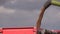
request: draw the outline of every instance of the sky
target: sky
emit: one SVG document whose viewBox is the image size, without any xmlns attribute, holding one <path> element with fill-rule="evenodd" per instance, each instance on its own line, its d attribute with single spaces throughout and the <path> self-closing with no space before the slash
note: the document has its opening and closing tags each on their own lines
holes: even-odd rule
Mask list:
<svg viewBox="0 0 60 34">
<path fill-rule="evenodd" d="M 43 5 L 47 0 L 0 0 L 0 27 L 18 27 L 31 26 L 29 27 L 34 26 L 36 26 L 36 22 L 40 12 L 40 10 Z M 59 30 L 60 29 L 59 25 L 60 27 L 60 14 L 59 10 L 60 12 L 60 7 L 52 5 L 47 9 L 46 10 L 46 11 L 43 18 L 41 26 L 42 28 L 51 29 L 58 29 Z"/>
</svg>

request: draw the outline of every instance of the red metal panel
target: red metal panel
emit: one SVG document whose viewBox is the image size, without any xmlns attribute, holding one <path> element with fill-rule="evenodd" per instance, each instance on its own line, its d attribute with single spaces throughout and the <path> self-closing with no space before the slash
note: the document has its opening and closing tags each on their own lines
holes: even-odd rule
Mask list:
<svg viewBox="0 0 60 34">
<path fill-rule="evenodd" d="M 34 33 L 34 28 L 28 28 L 30 27 L 26 28 L 7 28 L 3 29 L 3 33 L 1 34 L 34 34 L 35 32 Z"/>
<path fill-rule="evenodd" d="M 36 34 L 36 28 L 34 27 L 25 27 L 21 28 L 4 28 L 0 29 L 0 33 L 5 34 Z M 51 30 L 54 32 L 60 32 L 60 30 Z M 41 30 L 41 29 L 40 28 L 40 30 Z"/>
<path fill-rule="evenodd" d="M 0 33 L 2 33 L 2 28 L 0 28 Z"/>
</svg>

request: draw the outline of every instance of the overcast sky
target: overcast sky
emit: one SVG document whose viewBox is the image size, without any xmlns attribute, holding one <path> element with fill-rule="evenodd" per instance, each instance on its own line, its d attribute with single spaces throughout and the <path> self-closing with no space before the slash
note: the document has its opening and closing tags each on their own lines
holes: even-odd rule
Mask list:
<svg viewBox="0 0 60 34">
<path fill-rule="evenodd" d="M 36 21 L 38 17 L 40 10 L 40 9 L 47 0 L 0 0 L 0 27 L 17 27 L 30 26 L 35 26 L 36 25 Z M 60 7 L 52 5 L 46 10 L 46 11 L 44 15 L 44 18 L 43 18 L 41 27 L 43 28 L 50 29 L 60 29 Z"/>
</svg>

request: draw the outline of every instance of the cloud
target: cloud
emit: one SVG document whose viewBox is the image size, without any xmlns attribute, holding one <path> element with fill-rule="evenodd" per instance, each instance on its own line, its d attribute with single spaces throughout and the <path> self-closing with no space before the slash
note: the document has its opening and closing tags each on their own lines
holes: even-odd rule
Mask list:
<svg viewBox="0 0 60 34">
<path fill-rule="evenodd" d="M 38 0 L 37 1 L 35 0 L 9 0 L 11 1 L 7 1 L 4 5 L 5 8 L 17 9 L 21 10 L 19 9 L 24 10 L 29 10 L 40 9 L 41 5 L 40 4 L 40 0 L 38 3 Z"/>
<path fill-rule="evenodd" d="M 6 8 L 17 9 L 21 10 L 19 9 L 28 10 L 40 9 L 42 5 L 47 1 L 45 0 L 0 0 L 2 5 Z"/>
<path fill-rule="evenodd" d="M 59 30 L 60 29 L 59 25 L 60 27 L 59 23 L 60 25 L 60 15 L 59 17 L 60 11 L 60 7 L 52 5 L 46 10 L 46 11 L 43 18 L 42 23 L 42 25 L 40 25 L 44 28 L 48 29 L 52 30 L 50 29 L 55 29 Z"/>
<path fill-rule="evenodd" d="M 5 8 L 2 6 L 0 6 L 0 13 L 11 14 L 15 12 L 15 10 L 7 8 Z"/>
<path fill-rule="evenodd" d="M 40 7 L 40 2 L 39 2 L 35 0 L 3 0 L 5 3 L 2 2 L 1 4 L 2 4 L 0 7 L 0 23 L 1 21 L 0 25 L 3 27 L 7 27 L 18 26 L 34 26 L 36 21 L 37 16 L 35 15 L 38 15 Z M 26 25 L 26 23 L 27 23 L 27 24 Z"/>
<path fill-rule="evenodd" d="M 11 4 L 13 4 L 18 0 L 13 0 L 9 2 L 13 3 Z"/>
<path fill-rule="evenodd" d="M 32 10 L 32 12 L 27 10 L 15 10 L 17 11 L 13 14 L 9 15 L 0 15 L 0 20 L 2 27 L 20 27 L 27 26 L 25 27 L 30 26 L 35 26 L 36 20 L 38 16 L 38 12 L 36 12 L 40 10 Z M 37 16 L 36 17 L 36 15 L 37 15 Z"/>
<path fill-rule="evenodd" d="M 47 0 L 0 0 L 0 26 L 5 27 L 10 27 L 17 26 L 15 27 L 26 26 L 32 26 L 36 25 L 36 20 L 38 16 L 40 11 L 39 12 L 40 9 Z M 60 7 L 54 6 L 53 5 L 49 7 L 46 11 L 42 22 L 42 26 L 43 28 L 52 29 L 60 29 L 59 25 L 60 27 L 60 14 L 59 10 L 60 12 Z"/>
</svg>

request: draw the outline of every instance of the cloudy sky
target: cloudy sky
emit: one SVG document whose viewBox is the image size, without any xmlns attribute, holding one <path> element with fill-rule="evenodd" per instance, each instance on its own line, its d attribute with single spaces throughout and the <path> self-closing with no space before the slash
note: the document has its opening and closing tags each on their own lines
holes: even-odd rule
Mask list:
<svg viewBox="0 0 60 34">
<path fill-rule="evenodd" d="M 0 0 L 0 27 L 17 27 L 30 26 L 35 26 L 36 24 L 37 19 L 41 8 L 43 5 L 47 0 Z M 46 11 L 44 15 L 44 18 L 43 18 L 41 27 L 43 28 L 50 29 L 60 29 L 59 25 L 60 27 L 60 7 L 52 5 L 46 10 Z"/>
</svg>

